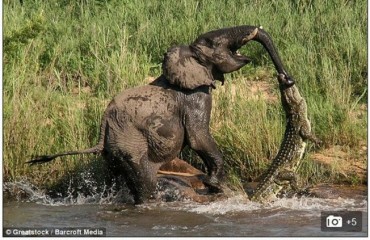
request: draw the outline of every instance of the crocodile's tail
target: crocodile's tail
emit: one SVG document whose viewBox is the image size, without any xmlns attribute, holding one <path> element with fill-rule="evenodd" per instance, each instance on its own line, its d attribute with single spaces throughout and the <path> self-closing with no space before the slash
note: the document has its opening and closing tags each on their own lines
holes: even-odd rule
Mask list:
<svg viewBox="0 0 370 240">
<path fill-rule="evenodd" d="M 100 138 L 98 144 L 93 147 L 87 149 L 74 151 L 70 151 L 62 153 L 59 153 L 51 155 L 45 155 L 37 156 L 30 160 L 25 163 L 27 163 L 31 165 L 40 164 L 46 163 L 51 161 L 58 157 L 71 155 L 86 154 L 90 154 L 94 153 L 95 154 L 100 153 L 103 151 L 104 147 L 105 131 L 106 125 L 106 120 L 104 116 L 100 128 Z"/>
</svg>

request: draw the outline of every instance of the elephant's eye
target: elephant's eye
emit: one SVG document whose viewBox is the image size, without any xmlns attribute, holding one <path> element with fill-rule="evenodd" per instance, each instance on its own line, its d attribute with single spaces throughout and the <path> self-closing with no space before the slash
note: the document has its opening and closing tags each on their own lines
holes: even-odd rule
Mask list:
<svg viewBox="0 0 370 240">
<path fill-rule="evenodd" d="M 207 38 L 205 38 L 204 40 L 203 38 L 202 44 L 203 42 L 205 46 L 212 48 L 213 46 L 213 41 L 211 39 Z"/>
</svg>

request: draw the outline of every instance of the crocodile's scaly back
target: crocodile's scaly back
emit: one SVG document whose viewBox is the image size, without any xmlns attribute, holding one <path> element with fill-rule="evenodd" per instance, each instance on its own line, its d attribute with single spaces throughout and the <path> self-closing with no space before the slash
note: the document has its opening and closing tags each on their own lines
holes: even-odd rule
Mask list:
<svg viewBox="0 0 370 240">
<path fill-rule="evenodd" d="M 258 201 L 266 201 L 278 194 L 288 181 L 293 189 L 293 190 L 297 190 L 297 185 L 295 173 L 304 153 L 306 145 L 306 140 L 309 139 L 315 142 L 318 142 L 316 138 L 311 134 L 311 127 L 310 122 L 307 117 L 307 106 L 296 85 L 288 86 L 285 83 L 285 75 L 279 73 L 278 78 L 280 85 L 281 100 L 287 121 L 285 133 L 279 150 L 271 165 L 265 173 L 255 191 L 252 193 L 251 200 Z"/>
</svg>

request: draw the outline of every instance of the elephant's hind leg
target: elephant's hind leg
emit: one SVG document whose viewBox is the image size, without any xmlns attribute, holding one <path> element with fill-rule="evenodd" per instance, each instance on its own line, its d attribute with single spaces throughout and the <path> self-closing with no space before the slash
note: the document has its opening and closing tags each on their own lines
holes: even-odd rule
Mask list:
<svg viewBox="0 0 370 240">
<path fill-rule="evenodd" d="M 157 181 L 157 177 L 156 175 L 159 168 L 158 164 L 150 162 L 145 154 L 141 156 L 141 159 L 135 159 L 130 156 L 126 154 L 121 154 L 118 156 L 116 156 L 112 159 L 115 164 L 111 165 L 115 167 L 114 171 L 117 179 L 122 179 L 123 176 L 130 191 L 134 198 L 135 204 L 141 204 L 153 197 Z"/>
<path fill-rule="evenodd" d="M 127 160 L 123 162 L 123 169 L 127 185 L 129 188 L 134 198 L 135 204 L 142 204 L 149 197 L 145 188 L 145 186 L 142 171 L 140 170 L 140 166 L 134 162 L 130 160 L 128 162 Z"/>
</svg>

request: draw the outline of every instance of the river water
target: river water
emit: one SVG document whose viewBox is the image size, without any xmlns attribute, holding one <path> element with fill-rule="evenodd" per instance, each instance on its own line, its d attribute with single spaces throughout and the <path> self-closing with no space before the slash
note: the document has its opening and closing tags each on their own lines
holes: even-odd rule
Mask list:
<svg viewBox="0 0 370 240">
<path fill-rule="evenodd" d="M 251 202 L 244 196 L 240 194 L 222 200 L 209 203 L 195 203 L 190 201 L 172 202 L 155 202 L 136 206 L 113 203 L 109 198 L 101 199 L 95 196 L 55 199 L 49 197 L 33 187 L 23 183 L 22 189 L 28 192 L 28 199 L 4 201 L 3 206 L 3 227 L 66 228 L 77 227 L 106 228 L 106 236 L 230 236 L 243 237 L 260 236 L 264 237 L 273 236 L 368 236 L 367 196 L 361 196 L 353 195 L 328 199 L 308 197 L 294 198 L 282 198 L 272 203 L 264 204 Z M 362 211 L 362 232 L 321 232 L 320 221 L 321 211 Z"/>
</svg>

